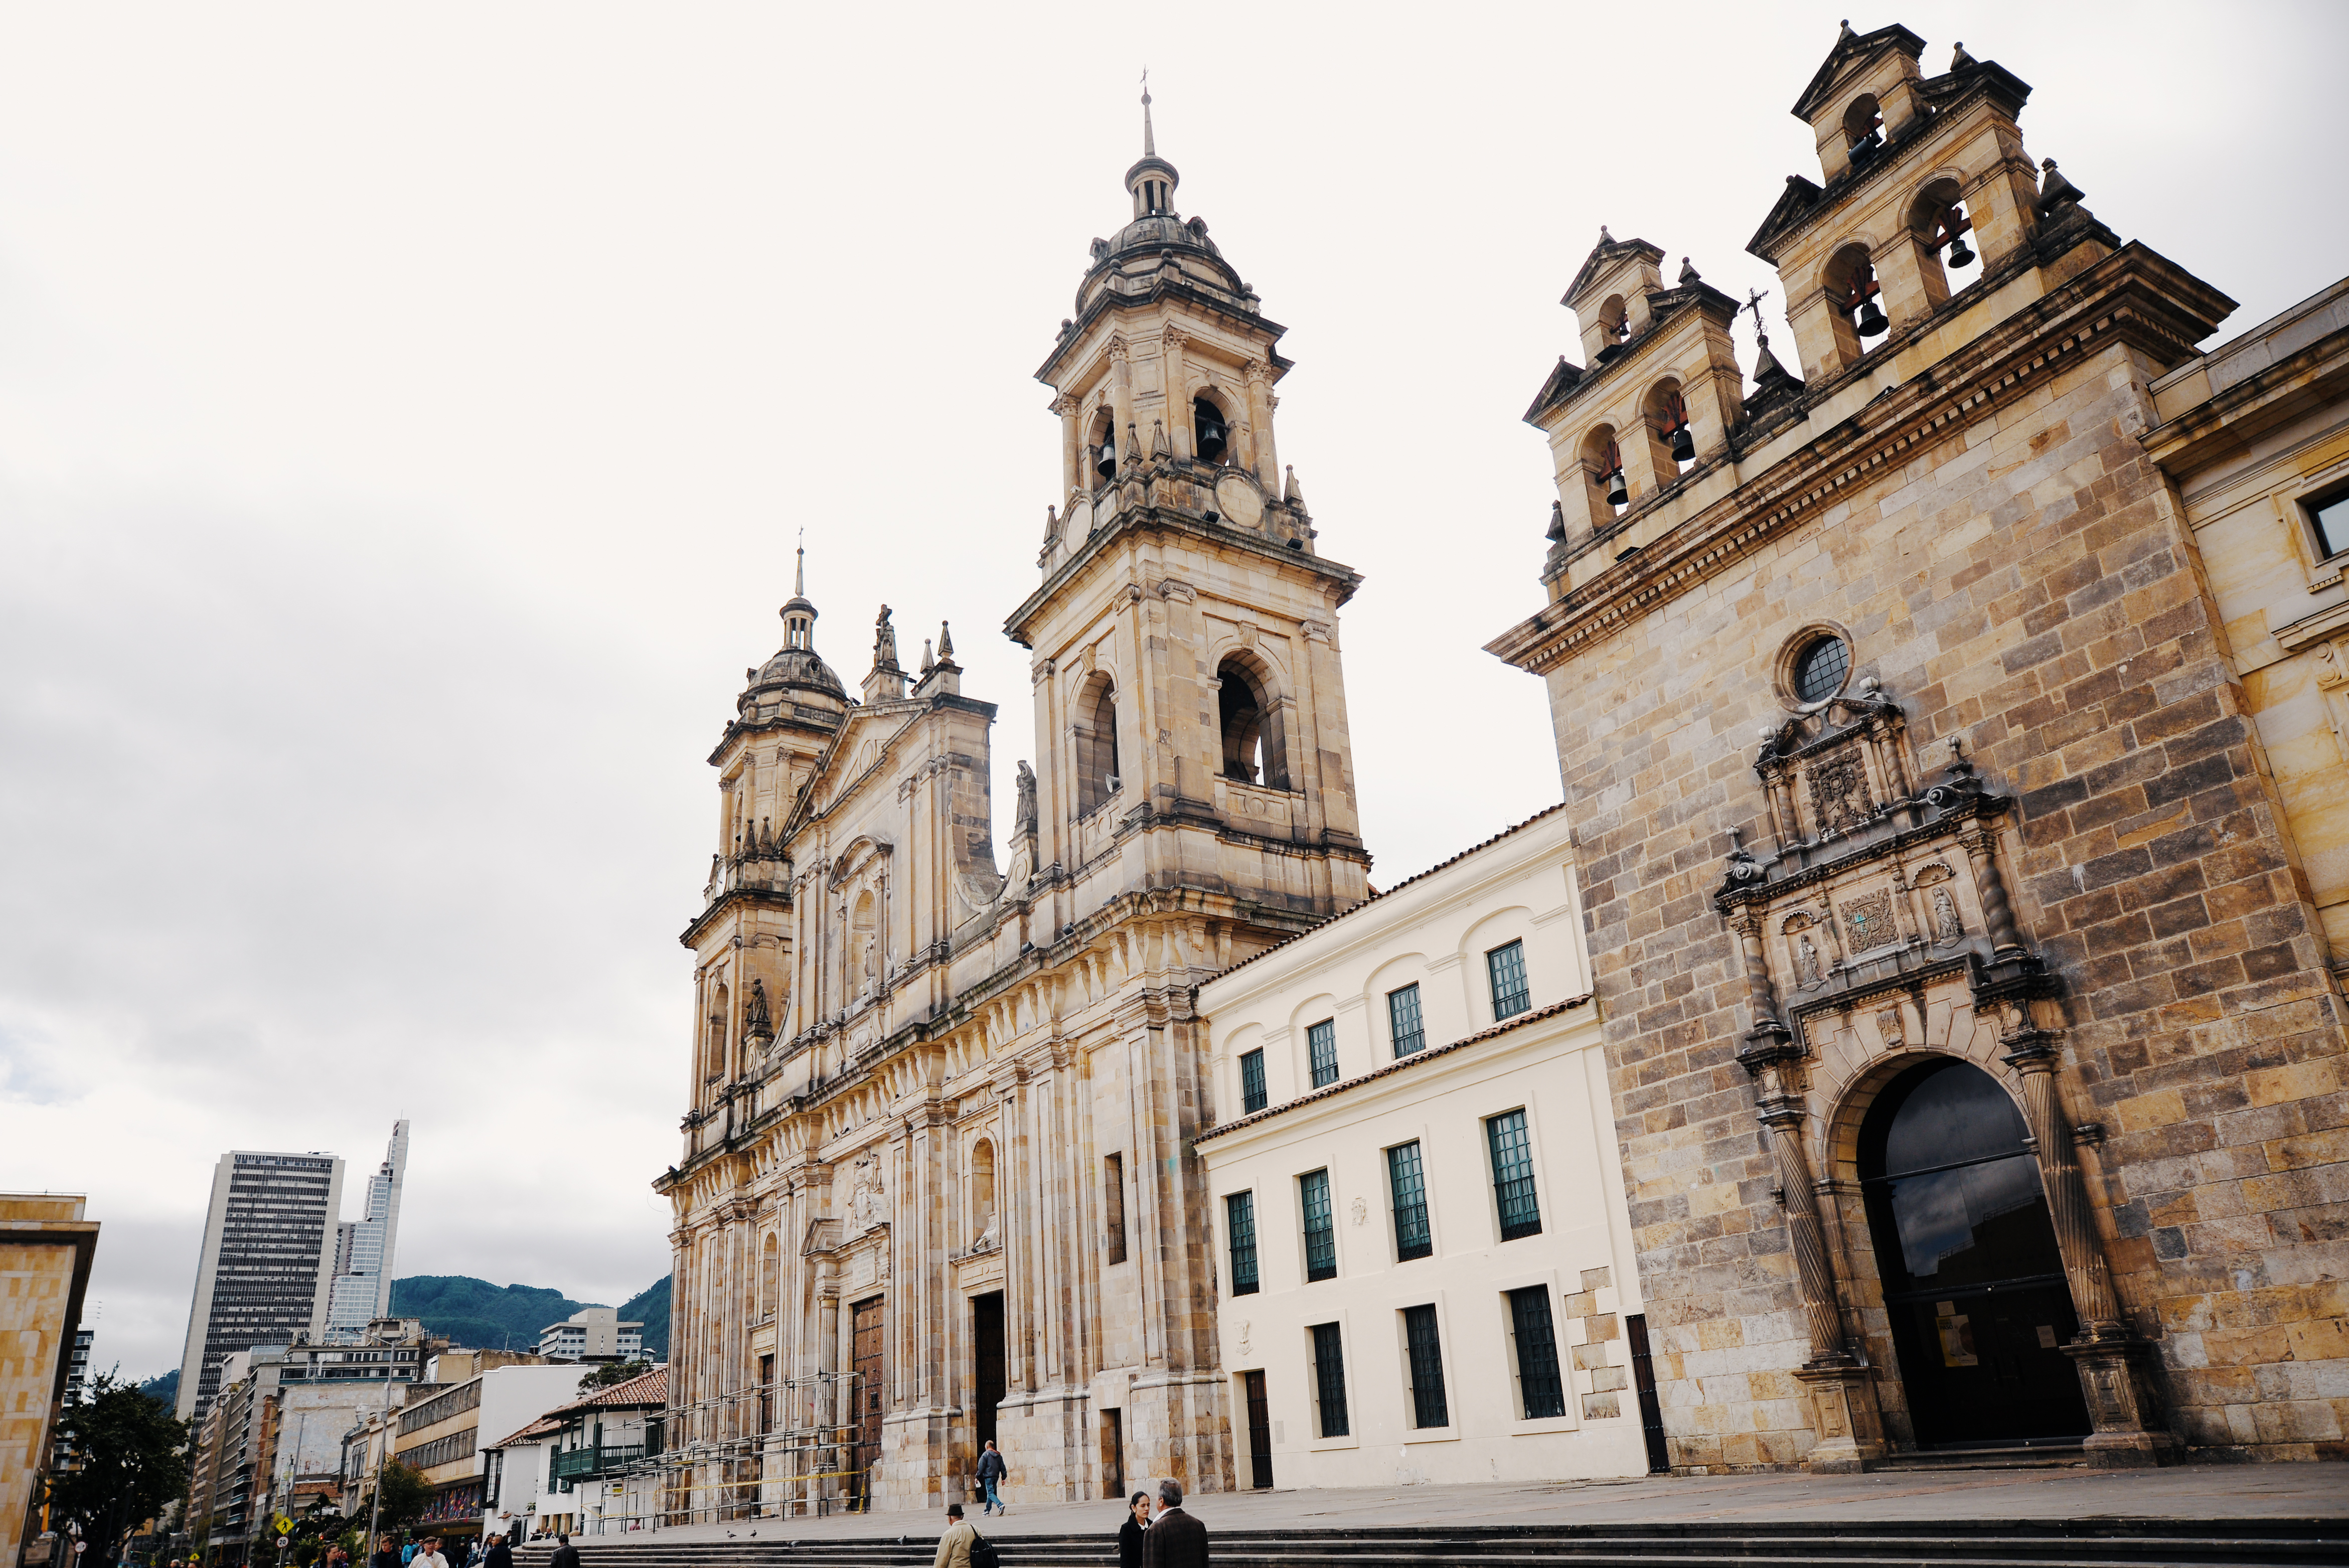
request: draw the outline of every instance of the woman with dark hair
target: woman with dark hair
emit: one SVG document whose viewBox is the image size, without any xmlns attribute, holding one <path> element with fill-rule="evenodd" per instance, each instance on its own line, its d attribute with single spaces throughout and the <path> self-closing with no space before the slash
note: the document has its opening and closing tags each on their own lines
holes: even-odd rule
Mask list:
<svg viewBox="0 0 2349 1568">
<path fill-rule="evenodd" d="M 1144 1545 L 1150 1520 L 1150 1504 L 1148 1492 L 1135 1491 L 1129 1500 L 1129 1515 L 1123 1523 L 1119 1535 L 1119 1568 L 1143 1568 Z"/>
</svg>

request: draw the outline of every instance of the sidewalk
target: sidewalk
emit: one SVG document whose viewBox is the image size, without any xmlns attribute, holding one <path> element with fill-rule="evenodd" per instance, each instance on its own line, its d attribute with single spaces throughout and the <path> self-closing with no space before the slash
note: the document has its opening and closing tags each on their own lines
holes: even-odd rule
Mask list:
<svg viewBox="0 0 2349 1568">
<path fill-rule="evenodd" d="M 1826 1476 L 1775 1474 L 1526 1485 L 1448 1485 L 1203 1494 L 1185 1505 L 1214 1532 L 1717 1522 L 1853 1523 L 1922 1520 L 2149 1518 L 2197 1520 L 2326 1518 L 2349 1528 L 2349 1464 L 2189 1465 L 2154 1471 L 1992 1470 Z M 944 1525 L 943 1508 L 833 1518 L 669 1527 L 652 1533 L 578 1538 L 584 1546 L 755 1538 L 761 1541 L 935 1537 Z M 974 1504 L 967 1511 L 987 1533 L 999 1538 L 1099 1532 L 1111 1539 L 1123 1517 L 1123 1504 L 1110 1501 L 1014 1506 L 1007 1517 L 981 1520 Z"/>
</svg>

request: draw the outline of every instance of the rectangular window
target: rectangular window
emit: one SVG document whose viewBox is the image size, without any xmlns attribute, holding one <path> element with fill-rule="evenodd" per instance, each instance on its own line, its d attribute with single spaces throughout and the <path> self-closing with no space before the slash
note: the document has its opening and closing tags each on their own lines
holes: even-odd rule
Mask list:
<svg viewBox="0 0 2349 1568">
<path fill-rule="evenodd" d="M 1393 1053 L 1397 1058 L 1420 1051 L 1425 1044 L 1419 985 L 1414 983 L 1387 994 Z"/>
<path fill-rule="evenodd" d="M 1491 1152 L 1494 1181 L 1499 1214 L 1501 1241 L 1506 1242 L 1539 1234 L 1542 1229 L 1536 1188 L 1526 1112 L 1521 1109 L 1486 1120 Z"/>
<path fill-rule="evenodd" d="M 1322 1169 L 1299 1178 L 1307 1267 L 1309 1283 L 1335 1278 L 1336 1274 L 1333 1216 L 1328 1171 Z"/>
<path fill-rule="evenodd" d="M 1404 1309 L 1403 1314 L 1413 1411 L 1413 1425 L 1418 1428 L 1441 1428 L 1450 1425 L 1444 1375 L 1436 1309 L 1432 1304 Z"/>
<path fill-rule="evenodd" d="M 1319 1436 L 1327 1439 L 1350 1435 L 1346 1398 L 1340 1326 L 1335 1322 L 1311 1326 L 1319 1421 Z"/>
<path fill-rule="evenodd" d="M 1507 1293 L 1515 1337 L 1524 1420 L 1563 1416 L 1565 1408 L 1547 1286 L 1536 1285 Z"/>
<path fill-rule="evenodd" d="M 1339 1076 L 1334 1035 L 1334 1020 L 1325 1020 L 1310 1026 L 1308 1032 L 1311 1085 L 1317 1088 L 1334 1083 Z"/>
<path fill-rule="evenodd" d="M 1243 1054 L 1239 1062 L 1244 1114 L 1265 1110 L 1268 1102 L 1266 1083 L 1263 1050 L 1257 1049 Z"/>
<path fill-rule="evenodd" d="M 1103 1199 L 1108 1263 L 1113 1264 L 1127 1262 L 1127 1240 L 1123 1175 L 1123 1153 L 1112 1153 L 1103 1156 Z"/>
<path fill-rule="evenodd" d="M 1408 1261 L 1430 1255 L 1433 1252 L 1420 1145 L 1416 1140 L 1388 1150 L 1398 1261 Z"/>
<path fill-rule="evenodd" d="M 2327 558 L 2349 550 L 2349 490 L 2302 502 L 2314 532 L 2320 558 Z"/>
<path fill-rule="evenodd" d="M 1240 1192 L 1226 1196 L 1227 1227 L 1233 1295 L 1255 1294 L 1259 1288 L 1252 1192 Z"/>
<path fill-rule="evenodd" d="M 1527 1010 L 1530 1006 L 1522 941 L 1517 941 L 1487 952 L 1487 963 L 1495 1020 L 1498 1022 Z"/>
</svg>

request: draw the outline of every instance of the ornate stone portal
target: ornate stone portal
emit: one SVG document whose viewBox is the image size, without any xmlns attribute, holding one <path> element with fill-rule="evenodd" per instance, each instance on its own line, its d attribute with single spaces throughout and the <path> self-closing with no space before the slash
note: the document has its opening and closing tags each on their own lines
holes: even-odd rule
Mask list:
<svg viewBox="0 0 2349 1568">
<path fill-rule="evenodd" d="M 1864 1470 L 1887 1450 L 1878 1380 L 1899 1376 L 1853 1156 L 1859 1112 L 1896 1068 L 1943 1052 L 1992 1072 L 2020 1101 L 2080 1330 L 2062 1349 L 2076 1362 L 2094 1428 L 2085 1449 L 2108 1466 L 2159 1463 L 2175 1447 L 2158 1421 L 2141 1347 L 2124 1325 L 2054 1086 L 2063 1040 L 2054 976 L 2017 930 L 2001 865 L 2001 830 L 2012 801 L 1984 789 L 1953 743 L 1933 774 L 1912 779 L 1902 709 L 1864 678 L 1855 689 L 1765 729 L 1755 762 L 1775 843 L 1766 859 L 1736 847 L 1714 902 L 1744 948 L 1753 1023 L 1737 1055 L 1756 1088 L 1755 1112 L 1769 1139 L 1810 1337 L 1810 1357 L 1795 1373 L 1809 1390 L 1817 1440 L 1806 1461 L 1815 1471 Z"/>
</svg>

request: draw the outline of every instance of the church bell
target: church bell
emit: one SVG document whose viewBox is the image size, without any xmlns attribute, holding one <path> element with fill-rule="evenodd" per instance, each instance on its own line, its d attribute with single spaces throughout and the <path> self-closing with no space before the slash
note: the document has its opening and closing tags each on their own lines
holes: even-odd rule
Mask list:
<svg viewBox="0 0 2349 1568">
<path fill-rule="evenodd" d="M 1690 428 L 1686 422 L 1682 422 L 1673 432 L 1671 447 L 1671 456 L 1676 463 L 1693 461 L 1695 456 L 1692 437 Z"/>
<path fill-rule="evenodd" d="M 1961 236 L 1953 239 L 1947 255 L 1947 262 L 1950 266 L 1960 267 L 1971 264 L 1975 259 L 1975 254 L 1966 244 Z"/>
<path fill-rule="evenodd" d="M 1103 439 L 1098 449 L 1096 470 L 1102 479 L 1112 479 L 1116 470 L 1116 456 L 1113 438 Z"/>
<path fill-rule="evenodd" d="M 1619 466 L 1609 476 L 1609 487 L 1605 496 L 1609 506 L 1622 506 L 1628 504 L 1628 490 L 1623 470 Z"/>
<path fill-rule="evenodd" d="M 1207 405 L 1196 405 L 1197 448 L 1200 459 L 1212 464 L 1220 460 L 1226 447 L 1227 438 L 1226 428 L 1221 418 Z"/>
<path fill-rule="evenodd" d="M 1884 334 L 1889 329 L 1889 323 L 1876 300 L 1871 298 L 1865 304 L 1856 323 L 1857 333 L 1863 337 L 1869 337 Z"/>
</svg>

